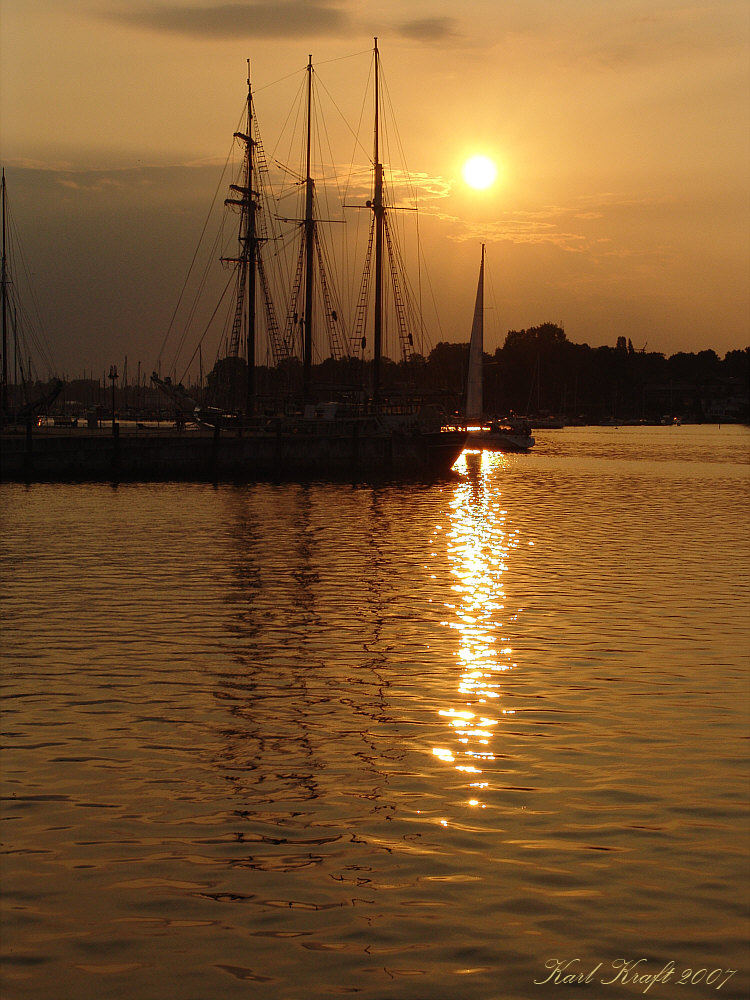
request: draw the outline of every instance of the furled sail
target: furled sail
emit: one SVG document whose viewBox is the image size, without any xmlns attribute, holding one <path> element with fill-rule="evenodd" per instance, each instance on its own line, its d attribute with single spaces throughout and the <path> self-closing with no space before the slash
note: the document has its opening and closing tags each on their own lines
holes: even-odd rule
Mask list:
<svg viewBox="0 0 750 1000">
<path fill-rule="evenodd" d="M 483 244 L 476 300 L 470 342 L 466 402 L 466 420 L 481 422 L 483 414 L 483 379 L 482 372 L 483 350 L 483 307 L 484 261 L 485 246 Z"/>
</svg>

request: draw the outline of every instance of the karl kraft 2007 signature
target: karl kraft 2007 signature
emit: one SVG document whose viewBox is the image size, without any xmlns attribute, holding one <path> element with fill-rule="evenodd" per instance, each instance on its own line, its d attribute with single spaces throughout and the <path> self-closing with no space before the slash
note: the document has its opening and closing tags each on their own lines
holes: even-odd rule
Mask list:
<svg viewBox="0 0 750 1000">
<path fill-rule="evenodd" d="M 533 980 L 536 985 L 579 985 L 595 983 L 603 985 L 628 984 L 643 987 L 643 994 L 657 983 L 672 983 L 676 985 L 708 985 L 719 991 L 736 973 L 737 969 L 707 968 L 680 968 L 671 960 L 658 971 L 649 971 L 646 958 L 634 959 L 617 958 L 607 966 L 602 961 L 586 972 L 582 969 L 580 958 L 566 959 L 549 959 L 545 964 L 545 968 L 550 970 L 546 978 Z"/>
</svg>

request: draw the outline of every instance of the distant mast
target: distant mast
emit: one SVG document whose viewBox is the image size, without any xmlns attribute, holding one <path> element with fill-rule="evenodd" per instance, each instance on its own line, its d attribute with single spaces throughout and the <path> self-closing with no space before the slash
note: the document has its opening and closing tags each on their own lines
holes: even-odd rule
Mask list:
<svg viewBox="0 0 750 1000">
<path fill-rule="evenodd" d="M 2 256 L 0 280 L 2 284 L 2 383 L 0 389 L 0 417 L 4 422 L 7 409 L 7 269 L 6 246 L 6 186 L 4 167 L 2 173 L 1 191 L 2 205 Z"/>
<path fill-rule="evenodd" d="M 385 209 L 383 202 L 383 167 L 379 159 L 379 63 L 378 38 L 374 38 L 374 78 L 375 100 L 374 153 L 374 192 L 372 206 L 375 219 L 375 287 L 374 320 L 373 375 L 373 402 L 378 403 L 380 395 L 380 375 L 382 346 L 383 292 L 382 286 L 383 280 L 382 272 L 384 221 Z"/>
<path fill-rule="evenodd" d="M 250 77 L 250 60 L 247 59 L 247 83 L 248 87 L 247 106 L 247 154 L 246 177 L 247 222 L 246 252 L 248 273 L 247 350 L 247 382 L 246 415 L 250 416 L 254 413 L 255 393 L 256 300 L 257 244 L 256 231 L 256 212 L 257 206 L 253 189 L 253 155 L 252 122 L 252 99 Z"/>
<path fill-rule="evenodd" d="M 313 214 L 314 183 L 311 176 L 311 124 L 312 102 L 312 55 L 309 55 L 307 70 L 308 77 L 307 86 L 307 135 L 306 158 L 306 178 L 305 183 L 306 191 L 304 228 L 305 238 L 305 292 L 303 358 L 303 401 L 308 402 L 310 397 L 312 368 L 313 307 L 314 285 L 313 277 L 315 224 Z"/>
<path fill-rule="evenodd" d="M 470 342 L 466 402 L 466 415 L 467 421 L 477 421 L 481 423 L 483 416 L 483 375 L 482 371 L 483 359 L 483 296 L 485 247 L 482 243 L 481 252 L 481 261 Z"/>
</svg>

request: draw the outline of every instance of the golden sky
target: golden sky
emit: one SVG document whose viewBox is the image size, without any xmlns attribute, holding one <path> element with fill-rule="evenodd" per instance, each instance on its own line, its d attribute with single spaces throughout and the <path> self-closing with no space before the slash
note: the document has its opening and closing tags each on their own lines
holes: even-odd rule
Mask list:
<svg viewBox="0 0 750 1000">
<path fill-rule="evenodd" d="M 744 0 L 467 0 L 459 5 L 440 0 L 287 0 L 258 2 L 65 0 L 3 0 L 1 31 L 2 161 L 51 351 L 62 371 L 100 370 L 126 353 L 153 366 L 241 112 L 248 56 L 267 150 L 273 147 L 312 52 L 318 77 L 350 123 L 359 121 L 370 67 L 372 36 L 377 34 L 406 164 L 418 183 L 421 236 L 437 317 L 427 318 L 432 340 L 468 340 L 481 241 L 487 242 L 487 266 L 493 295 L 485 349 L 494 350 L 509 329 L 559 321 L 573 341 L 613 345 L 618 335 L 667 354 L 713 347 L 720 353 L 747 345 L 750 313 L 750 5 Z M 487 192 L 473 192 L 461 180 L 462 163 L 475 152 L 491 156 L 499 166 L 499 181 Z M 353 143 L 338 123 L 331 133 L 341 139 L 340 164 L 351 159 Z"/>
</svg>

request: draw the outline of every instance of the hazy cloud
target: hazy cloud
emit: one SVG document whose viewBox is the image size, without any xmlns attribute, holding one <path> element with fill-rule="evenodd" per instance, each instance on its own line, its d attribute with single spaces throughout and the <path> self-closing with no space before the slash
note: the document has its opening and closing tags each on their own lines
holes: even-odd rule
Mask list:
<svg viewBox="0 0 750 1000">
<path fill-rule="evenodd" d="M 457 23 L 454 19 L 447 17 L 434 17 L 409 21 L 400 25 L 398 30 L 401 35 L 412 40 L 425 41 L 439 41 L 457 36 Z"/>
<path fill-rule="evenodd" d="M 465 222 L 457 234 L 451 237 L 456 242 L 475 242 L 479 240 L 490 242 L 509 242 L 515 244 L 540 245 L 552 245 L 563 251 L 580 253 L 587 249 L 588 241 L 587 237 L 580 233 L 570 232 L 560 228 L 557 220 L 545 220 L 535 217 L 528 217 L 526 213 L 511 213 L 498 220 L 480 225 Z"/>
<path fill-rule="evenodd" d="M 724 0 L 713 4 L 695 0 L 654 5 L 653 0 L 612 0 L 606 3 L 595 0 L 556 0 L 552 6 L 548 0 L 526 0 L 522 3 L 497 3 L 493 11 L 466 21 L 466 40 L 480 47 L 498 48 L 512 55 L 535 53 L 539 65 L 561 64 L 569 68 L 616 72 L 668 63 L 683 59 L 705 59 L 711 56 L 740 59 L 743 70 L 746 58 L 747 0 Z"/>
<path fill-rule="evenodd" d="M 617 212 L 639 212 L 659 203 L 654 198 L 637 198 L 605 192 L 579 198 L 569 205 L 548 205 L 534 211 L 517 210 L 501 213 L 498 218 L 477 224 L 446 213 L 436 205 L 434 212 L 428 209 L 426 213 L 450 225 L 454 232 L 447 238 L 460 243 L 481 240 L 540 246 L 545 244 L 566 252 L 587 253 L 592 260 L 596 258 L 629 256 L 633 257 L 664 256 L 663 248 L 631 248 L 627 250 L 614 246 L 611 237 L 601 237 L 602 219 L 605 232 L 613 214 Z"/>
<path fill-rule="evenodd" d="M 45 173 L 54 172 L 64 172 L 74 170 L 73 166 L 69 161 L 51 160 L 39 160 L 30 158 L 17 157 L 6 160 L 6 166 L 14 168 L 21 171 L 32 171 Z"/>
<path fill-rule="evenodd" d="M 246 37 L 293 37 L 323 35 L 334 36 L 357 34 L 362 26 L 350 14 L 341 0 L 248 0 L 243 3 L 230 3 L 187 5 L 158 4 L 105 13 L 106 17 L 128 24 L 152 30 L 213 38 Z M 434 42 L 459 37 L 455 18 L 438 16 L 411 20 L 398 24 L 395 29 L 400 36 L 411 41 Z"/>
<path fill-rule="evenodd" d="M 206 4 L 194 6 L 175 6 L 157 5 L 112 13 L 107 16 L 125 23 L 161 31 L 215 38 L 258 37 L 283 37 L 345 34 L 352 30 L 352 22 L 347 12 L 328 0 L 265 0 L 250 0 L 244 3 Z"/>
<path fill-rule="evenodd" d="M 503 212 L 498 218 L 475 224 L 447 211 L 455 186 L 447 179 L 422 172 L 408 174 L 399 169 L 387 169 L 388 200 L 392 206 L 407 208 L 418 206 L 422 215 L 449 225 L 453 231 L 448 238 L 460 243 L 479 240 L 536 245 L 551 245 L 568 252 L 581 252 L 589 248 L 593 241 L 586 232 L 576 231 L 578 223 L 599 221 L 604 217 L 608 207 L 634 204 L 630 200 L 608 193 L 578 199 L 571 206 L 549 205 L 534 211 Z M 358 197 L 364 200 L 371 190 L 371 168 L 363 165 L 349 170 L 349 174 L 339 168 L 339 184 L 347 186 L 349 198 Z"/>
<path fill-rule="evenodd" d="M 73 176 L 65 176 L 57 178 L 57 183 L 63 187 L 76 191 L 97 192 L 102 192 L 114 189 L 120 190 L 125 186 L 120 179 L 112 177 L 91 175 L 87 174 L 85 179 Z"/>
<path fill-rule="evenodd" d="M 448 198 L 452 189 L 451 183 L 442 177 L 421 172 L 408 172 L 385 165 L 387 202 L 392 207 L 412 209 L 417 206 L 422 210 L 433 201 Z M 326 169 L 332 192 L 343 191 L 347 202 L 359 198 L 363 202 L 372 195 L 373 178 L 372 165 L 362 163 L 353 165 L 335 164 L 328 165 Z"/>
</svg>

